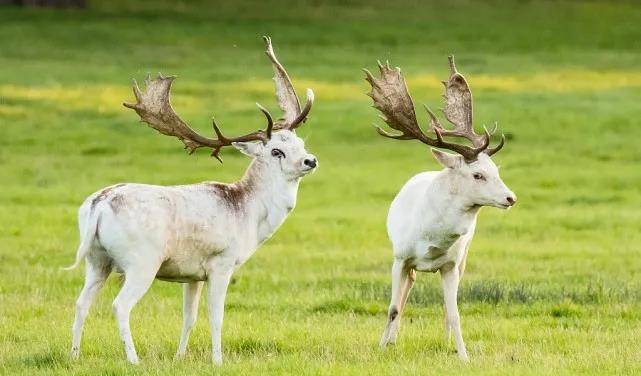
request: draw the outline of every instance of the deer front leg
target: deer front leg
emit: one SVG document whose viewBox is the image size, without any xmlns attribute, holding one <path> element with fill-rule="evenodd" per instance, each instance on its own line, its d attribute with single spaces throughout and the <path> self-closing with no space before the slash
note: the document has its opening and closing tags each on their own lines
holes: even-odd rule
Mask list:
<svg viewBox="0 0 641 376">
<path fill-rule="evenodd" d="M 228 287 L 233 271 L 232 267 L 227 266 L 223 267 L 217 267 L 209 274 L 208 283 L 208 302 L 211 331 L 212 345 L 212 358 L 215 365 L 222 365 L 222 349 L 221 340 L 225 298 Z"/>
<path fill-rule="evenodd" d="M 459 270 L 457 267 L 453 267 L 447 270 L 440 270 L 442 282 L 445 307 L 445 316 L 446 334 L 453 331 L 458 355 L 462 360 L 468 361 L 469 360 L 463 339 L 460 324 L 460 317 L 457 305 L 457 297 L 459 282 Z"/>
<path fill-rule="evenodd" d="M 383 348 L 389 344 L 395 343 L 399 328 L 400 328 L 400 315 L 402 307 L 403 291 L 408 276 L 404 260 L 395 259 L 392 268 L 392 283 L 391 300 L 388 312 L 388 320 L 383 334 L 380 341 L 380 347 Z"/>
<path fill-rule="evenodd" d="M 185 283 L 183 289 L 183 326 L 179 346 L 176 355 L 177 358 L 184 356 L 186 351 L 190 333 L 195 323 L 197 318 L 200 295 L 204 282 L 193 282 L 191 283 Z"/>
</svg>

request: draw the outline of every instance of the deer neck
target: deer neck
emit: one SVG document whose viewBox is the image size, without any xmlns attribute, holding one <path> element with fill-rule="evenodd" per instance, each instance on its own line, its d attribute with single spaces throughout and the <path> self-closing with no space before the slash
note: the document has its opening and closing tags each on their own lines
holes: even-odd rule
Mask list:
<svg viewBox="0 0 641 376">
<path fill-rule="evenodd" d="M 466 218 L 474 221 L 481 207 L 473 203 L 464 195 L 454 171 L 450 169 L 443 169 L 436 177 L 434 181 L 434 187 L 433 192 L 436 196 L 432 202 L 438 207 L 438 211 L 450 217 L 457 218 L 455 217 Z"/>
<path fill-rule="evenodd" d="M 268 238 L 282 223 L 287 216 L 293 209 L 296 203 L 297 194 L 300 178 L 288 180 L 280 173 L 274 174 L 265 164 L 258 160 L 253 160 L 242 178 L 236 184 L 245 189 L 250 193 L 248 198 L 245 202 L 245 212 L 251 224 L 256 223 L 257 227 L 258 243 L 260 243 Z"/>
</svg>

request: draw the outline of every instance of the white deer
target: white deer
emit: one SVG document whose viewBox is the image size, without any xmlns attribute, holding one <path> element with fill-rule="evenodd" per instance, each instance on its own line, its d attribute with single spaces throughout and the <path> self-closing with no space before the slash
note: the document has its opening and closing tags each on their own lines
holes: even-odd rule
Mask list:
<svg viewBox="0 0 641 376">
<path fill-rule="evenodd" d="M 253 159 L 241 180 L 231 184 L 212 182 L 175 186 L 161 186 L 137 184 L 119 184 L 101 190 L 88 197 L 79 209 L 79 224 L 81 240 L 73 268 L 86 260 L 85 284 L 78 299 L 75 320 L 73 326 L 72 357 L 78 358 L 83 325 L 92 301 L 112 271 L 124 274 L 124 283 L 113 304 L 127 358 L 132 363 L 139 363 L 129 326 L 130 312 L 156 279 L 184 283 L 184 320 L 177 357 L 185 353 L 190 332 L 195 323 L 200 295 L 204 282 L 208 282 L 208 301 L 211 330 L 213 363 L 222 364 L 221 333 L 226 292 L 233 272 L 251 257 L 257 248 L 275 232 L 295 206 L 300 179 L 317 168 L 316 158 L 305 150 L 304 143 L 293 131 L 305 121 L 313 102 L 313 92 L 308 88 L 306 105 L 302 110 L 294 88 L 285 70 L 275 57 L 270 39 L 265 36 L 266 52 L 274 67 L 277 99 L 285 115 L 275 123 L 267 110 L 258 105 L 268 120 L 267 129 L 231 139 L 223 135 L 214 121 L 213 126 L 217 139 L 202 137 L 181 120 L 171 107 L 169 95 L 173 77 L 161 77 L 148 81 L 143 94 L 134 82 L 135 104 L 124 104 L 136 111 L 144 122 L 161 133 L 179 138 L 190 153 L 201 147 L 213 148 L 212 155 L 219 159 L 220 148 L 233 146 Z"/>
<path fill-rule="evenodd" d="M 505 138 L 494 148 L 489 148 L 491 131 L 481 135 L 474 132 L 472 121 L 472 95 L 466 80 L 456 69 L 453 58 L 450 57 L 450 76 L 448 81 L 444 81 L 445 89 L 444 115 L 454 126 L 453 130 L 444 129 L 432 111 L 426 108 L 430 117 L 430 130 L 435 133 L 435 138 L 430 137 L 421 130 L 417 120 L 413 103 L 399 68 L 394 69 L 379 63 L 381 78 L 376 80 L 366 69 L 366 78 L 372 87 L 370 95 L 386 123 L 401 134 L 391 134 L 377 127 L 377 131 L 383 136 L 400 140 L 416 139 L 432 147 L 448 149 L 458 153 L 453 155 L 432 148 L 432 153 L 443 167 L 442 171 L 423 172 L 413 177 L 404 185 L 391 204 L 387 220 L 387 231 L 393 247 L 392 283 L 391 298 L 388 314 L 388 321 L 380 342 L 381 348 L 395 342 L 400 326 L 400 318 L 416 276 L 416 271 L 431 272 L 440 271 L 444 296 L 446 337 L 454 333 L 457 352 L 461 359 L 469 360 L 462 336 L 457 301 L 459 282 L 463 274 L 469 246 L 474 234 L 477 216 L 481 206 L 491 206 L 506 209 L 516 204 L 516 195 L 500 180 L 498 168 L 489 157 L 502 148 Z M 471 146 L 444 141 L 445 136 L 465 138 L 471 142 Z"/>
</svg>

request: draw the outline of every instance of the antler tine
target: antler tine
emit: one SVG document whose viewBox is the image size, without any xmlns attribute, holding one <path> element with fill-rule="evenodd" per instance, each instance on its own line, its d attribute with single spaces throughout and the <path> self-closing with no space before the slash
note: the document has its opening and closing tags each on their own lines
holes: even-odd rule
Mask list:
<svg viewBox="0 0 641 376">
<path fill-rule="evenodd" d="M 271 137 L 274 123 L 271 115 L 267 109 L 258 103 L 256 103 L 256 104 L 259 109 L 265 116 L 267 120 L 268 124 L 265 131 L 267 138 L 270 139 Z"/>
<path fill-rule="evenodd" d="M 434 131 L 437 136 L 437 140 L 443 144 L 448 144 L 447 148 L 465 156 L 469 160 L 474 160 L 477 154 L 481 151 L 487 147 L 486 142 L 489 142 L 489 135 L 484 140 L 483 144 L 476 148 L 470 148 L 466 147 L 462 149 L 459 149 L 458 146 L 465 146 L 457 144 L 444 142 L 442 136 L 456 136 L 467 137 L 464 135 L 460 134 L 457 132 L 444 129 L 438 119 L 429 107 L 424 106 L 429 115 L 430 119 L 430 129 Z"/>
<path fill-rule="evenodd" d="M 457 69 L 456 68 L 454 57 L 454 55 L 450 55 L 449 54 L 448 59 L 450 70 L 450 74 L 452 75 L 458 73 Z"/>
<path fill-rule="evenodd" d="M 137 81 L 134 79 L 132 79 L 132 86 L 134 95 L 137 101 L 137 102 L 141 101 L 142 96 L 142 92 L 141 94 Z M 133 109 L 135 109 L 135 104 L 123 103 L 126 107 Z"/>
<path fill-rule="evenodd" d="M 365 68 L 362 68 L 363 71 L 366 75 L 365 80 L 373 86 L 378 86 L 377 81 L 369 70 Z M 369 93 L 366 94 L 371 97 L 371 92 Z"/>
<path fill-rule="evenodd" d="M 400 140 L 407 140 L 416 139 L 416 138 L 409 135 L 403 134 L 405 133 L 397 135 L 393 134 L 392 134 L 384 130 L 374 123 L 373 125 L 377 131 L 380 135 L 388 138 Z"/>
<path fill-rule="evenodd" d="M 216 121 L 212 119 L 212 127 L 217 138 L 215 139 L 205 137 L 197 133 L 182 120 L 174 111 L 170 102 L 170 90 L 175 77 L 158 75 L 154 80 L 147 80 L 146 90 L 142 93 L 134 79 L 133 91 L 136 98 L 136 104 L 123 103 L 125 107 L 135 110 L 143 122 L 165 135 L 176 137 L 181 140 L 190 154 L 199 148 L 204 147 L 212 148 L 212 155 L 222 162 L 219 154 L 224 146 L 229 146 L 234 142 L 265 141 L 269 139 L 268 134 L 273 126 L 268 123 L 267 131 L 261 130 L 237 137 L 231 138 L 225 136 L 217 125 Z"/>
<path fill-rule="evenodd" d="M 220 155 L 223 146 L 230 143 L 227 142 L 227 137 L 223 134 L 218 125 L 214 117 L 212 117 L 212 127 L 216 136 L 220 143 L 212 148 L 211 156 L 216 158 L 221 164 L 223 161 Z M 188 153 L 192 155 L 193 150 Z"/>
<path fill-rule="evenodd" d="M 437 140 L 437 145 L 430 145 L 451 150 L 463 156 L 466 161 L 471 162 L 476 160 L 478 154 L 485 150 L 489 144 L 489 135 L 485 129 L 486 136 L 487 134 L 486 142 L 477 148 L 471 148 L 465 145 L 444 141 L 443 136 L 444 136 L 442 128 L 434 128 Z"/>
<path fill-rule="evenodd" d="M 489 140 L 488 143 L 488 148 L 487 148 L 483 151 L 490 156 L 491 156 L 495 154 L 502 149 L 504 145 L 506 140 L 505 136 L 502 132 L 501 135 L 501 140 L 500 140 L 498 145 L 493 148 L 489 148 Z M 485 126 L 484 127 L 486 133 L 490 136 L 494 135 L 495 133 L 498 129 L 498 123 L 495 121 L 491 130 L 489 131 L 487 130 Z"/>
<path fill-rule="evenodd" d="M 435 114 L 433 112 L 428 106 L 424 104 L 424 108 L 428 114 L 430 118 L 430 130 L 433 130 L 437 128 L 442 131 L 446 131 L 442 126 L 439 121 Z"/>
<path fill-rule="evenodd" d="M 486 149 L 485 152 L 490 156 L 494 155 L 496 153 L 502 149 L 505 143 L 506 139 L 504 134 L 502 132 L 501 137 L 501 139 L 499 143 L 496 147 Z"/>
<path fill-rule="evenodd" d="M 492 129 L 489 133 L 491 134 L 489 135 L 492 135 L 497 131 L 498 127 L 498 123 L 495 121 L 493 125 Z"/>
<path fill-rule="evenodd" d="M 314 100 L 314 93 L 309 87 L 306 92 L 306 104 L 305 106 L 296 119 L 294 119 L 290 125 L 286 127 L 286 129 L 293 130 L 297 128 L 306 121 L 307 116 L 311 110 Z"/>
</svg>

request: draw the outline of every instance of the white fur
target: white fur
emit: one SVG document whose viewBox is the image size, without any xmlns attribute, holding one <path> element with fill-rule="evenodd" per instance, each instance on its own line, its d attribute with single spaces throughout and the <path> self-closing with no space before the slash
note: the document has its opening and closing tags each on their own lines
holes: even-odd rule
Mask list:
<svg viewBox="0 0 641 376">
<path fill-rule="evenodd" d="M 509 208 L 516 200 L 514 193 L 507 188 L 499 176 L 498 168 L 484 152 L 480 154 L 477 161 L 467 164 L 461 156 L 433 150 L 435 157 L 446 168 L 438 172 L 424 172 L 413 177 L 404 185 L 391 204 L 387 221 L 388 234 L 393 246 L 394 258 L 392 269 L 392 296 L 388 316 L 388 322 L 381 340 L 382 347 L 395 342 L 400 325 L 400 318 L 415 277 L 416 271 L 432 272 L 441 271 L 446 313 L 446 332 L 448 336 L 453 331 L 459 356 L 463 359 L 469 359 L 461 333 L 457 303 L 458 284 L 463 273 L 469 245 L 474 233 L 478 211 L 483 206 Z M 485 180 L 476 180 L 473 174 L 481 174 Z"/>
<path fill-rule="evenodd" d="M 221 334 L 225 296 L 232 273 L 250 257 L 260 245 L 274 233 L 294 207 L 300 179 L 313 170 L 303 161 L 316 158 L 306 152 L 303 141 L 289 130 L 275 131 L 272 139 L 266 143 L 234 143 L 235 147 L 254 158 L 243 179 L 231 185 L 207 183 L 169 187 L 137 184 L 125 184 L 106 188 L 88 197 L 79 209 L 79 222 L 81 241 L 74 267 L 86 259 L 86 280 L 77 302 L 77 310 L 73 328 L 72 357 L 78 357 L 83 324 L 92 301 L 112 270 L 124 274 L 124 284 L 113 304 L 127 358 L 132 363 L 137 363 L 138 359 L 129 327 L 130 311 L 146 292 L 155 278 L 184 283 L 184 322 L 177 357 L 185 353 L 190 331 L 195 322 L 200 294 L 204 282 L 208 283 L 208 300 L 211 329 L 213 362 L 219 365 L 222 361 Z M 274 147 L 285 153 L 285 159 L 271 155 Z"/>
</svg>

